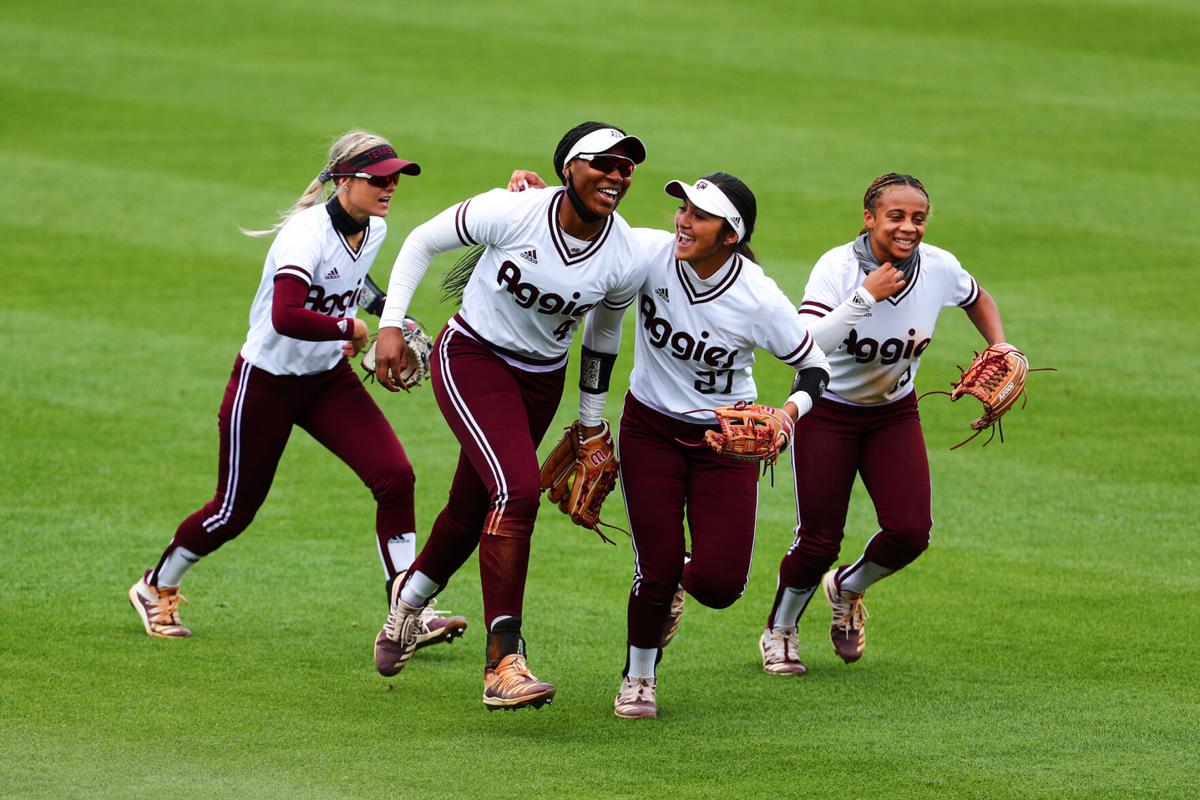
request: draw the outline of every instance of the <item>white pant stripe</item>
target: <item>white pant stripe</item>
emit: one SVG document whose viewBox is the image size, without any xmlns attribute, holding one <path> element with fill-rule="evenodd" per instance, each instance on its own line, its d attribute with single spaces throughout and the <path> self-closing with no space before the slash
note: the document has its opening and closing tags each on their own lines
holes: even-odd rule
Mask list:
<svg viewBox="0 0 1200 800">
<path fill-rule="evenodd" d="M 231 414 L 230 426 L 229 461 L 225 494 L 221 508 L 218 512 L 203 522 L 204 530 L 211 532 L 227 522 L 232 513 L 236 494 L 240 463 L 240 455 L 242 415 L 249 377 L 253 366 L 248 362 L 243 360 L 239 382 Z"/>
<path fill-rule="evenodd" d="M 476 444 L 483 453 L 497 486 L 497 498 L 492 520 L 492 528 L 498 527 L 509 495 L 506 481 L 498 459 L 484 435 L 482 430 L 471 414 L 452 377 L 448 349 L 449 342 L 458 332 L 450 328 L 442 338 L 440 351 L 442 376 L 452 403 Z"/>
</svg>

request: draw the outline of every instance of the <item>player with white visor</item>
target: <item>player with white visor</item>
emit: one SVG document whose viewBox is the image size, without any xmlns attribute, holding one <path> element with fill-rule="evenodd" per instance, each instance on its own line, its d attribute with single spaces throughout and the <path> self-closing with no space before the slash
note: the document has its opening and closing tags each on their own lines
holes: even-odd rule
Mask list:
<svg viewBox="0 0 1200 800">
<path fill-rule="evenodd" d="M 441 410 L 462 448 L 447 503 L 405 581 L 394 586 L 391 611 L 376 641 L 375 662 L 381 675 L 398 674 L 412 654 L 420 612 L 478 548 L 487 636 L 483 702 L 489 709 L 539 707 L 554 698 L 555 686 L 537 679 L 528 669 L 522 632 L 523 601 L 532 534 L 540 497 L 540 473 L 536 449 L 556 413 L 563 388 L 568 352 L 575 331 L 586 317 L 580 384 L 587 436 L 608 434 L 600 414 L 619 343 L 621 318 L 642 284 L 645 270 L 639 242 L 616 211 L 646 153 L 642 140 L 606 123 L 587 122 L 567 132 L 556 148 L 553 165 L 564 186 L 515 194 L 497 189 L 458 203 L 412 231 L 395 262 L 376 348 L 378 379 L 392 391 L 414 359 L 399 330 L 413 293 L 435 254 L 478 245 L 448 281 L 463 281 L 462 304 L 437 339 L 432 359 L 432 385 Z"/>
<path fill-rule="evenodd" d="M 686 593 L 707 607 L 726 608 L 739 599 L 747 584 L 756 530 L 759 464 L 725 457 L 702 445 L 705 433 L 714 428 L 711 408 L 755 401 L 758 393 L 752 373 L 756 348 L 764 349 L 798 371 L 791 393 L 782 406 L 791 423 L 812 409 L 828 378 L 828 364 L 793 304 L 756 262 L 750 244 L 757 213 L 756 197 L 740 179 L 719 171 L 691 183 L 674 180 L 664 190 L 681 201 L 673 233 L 639 228 L 648 272 L 638 292 L 638 319 L 634 366 L 620 426 L 621 483 L 633 536 L 634 576 L 628 603 L 627 660 L 613 709 L 623 719 L 657 717 L 656 665 L 678 628 Z M 509 187 L 539 183 L 534 174 L 517 171 Z"/>
</svg>

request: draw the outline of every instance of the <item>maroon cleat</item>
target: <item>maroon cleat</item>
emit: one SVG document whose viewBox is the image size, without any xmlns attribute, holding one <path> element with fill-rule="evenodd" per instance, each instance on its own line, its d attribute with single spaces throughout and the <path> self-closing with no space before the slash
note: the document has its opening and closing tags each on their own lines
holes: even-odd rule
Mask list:
<svg viewBox="0 0 1200 800">
<path fill-rule="evenodd" d="M 143 577 L 130 588 L 128 595 L 130 603 L 138 614 L 148 635 L 163 638 L 183 638 L 191 636 L 191 631 L 181 624 L 178 608 L 180 602 L 187 603 L 186 598 L 179 594 L 178 587 L 172 588 L 159 587 L 146 583 L 151 571 L 147 570 Z"/>
<path fill-rule="evenodd" d="M 830 635 L 836 653 L 848 664 L 860 659 L 865 649 L 866 638 L 864 625 L 868 615 L 862 602 L 863 594 L 840 590 L 838 585 L 837 568 L 826 573 L 822 580 L 822 590 L 832 609 L 832 619 Z"/>
</svg>

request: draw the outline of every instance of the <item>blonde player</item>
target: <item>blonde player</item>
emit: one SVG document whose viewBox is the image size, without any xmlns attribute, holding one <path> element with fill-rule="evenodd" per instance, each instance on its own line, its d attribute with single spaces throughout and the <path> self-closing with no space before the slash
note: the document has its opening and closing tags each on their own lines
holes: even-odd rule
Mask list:
<svg viewBox="0 0 1200 800">
<path fill-rule="evenodd" d="M 389 580 L 408 567 L 415 553 L 413 469 L 393 430 L 346 360 L 367 345 L 368 326 L 356 317 L 358 294 L 386 234 L 385 222 L 400 176 L 420 174 L 418 164 L 400 159 L 386 140 L 364 131 L 350 131 L 332 144 L 324 167 L 296 203 L 271 230 L 249 233 L 255 236 L 275 235 L 250 312 L 249 334 L 234 365 L 219 412 L 220 453 L 217 491 L 212 500 L 184 520 L 159 560 L 128 592 L 149 636 L 172 638 L 191 636 L 178 615 L 180 583 L 188 569 L 245 529 L 267 496 L 279 460 L 294 426 L 299 426 L 348 464 L 371 490 L 378 505 L 376 520 L 378 546 Z M 430 611 L 418 625 L 421 645 L 460 635 L 467 622 L 460 617 L 443 618 Z M 331 183 L 334 190 L 327 202 L 319 202 Z"/>
<path fill-rule="evenodd" d="M 889 172 L 873 181 L 864 196 L 864 227 L 857 238 L 824 254 L 813 268 L 801 308 L 818 343 L 827 350 L 832 371 L 828 391 L 795 430 L 796 446 L 792 449 L 798 518 L 795 539 L 781 562 L 776 596 L 759 643 L 765 671 L 776 674 L 803 674 L 806 670 L 797 653 L 796 624 L 819 584 L 832 608 L 831 640 L 838 655 L 848 663 L 861 658 L 865 647 L 863 595 L 867 588 L 915 560 L 929 544 L 931 485 L 913 383 L 922 353 L 930 346 L 939 312 L 946 306 L 961 306 L 989 345 L 1005 341 L 998 306 L 949 252 L 922 242 L 930 207 L 925 187 L 913 176 Z M 875 505 L 879 528 L 855 563 L 828 570 L 839 554 L 852 484 L 859 474 Z"/>
<path fill-rule="evenodd" d="M 413 230 L 401 250 L 393 270 L 377 348 L 377 374 L 382 384 L 396 391 L 398 378 L 413 360 L 398 329 L 416 287 L 434 255 L 457 248 L 484 245 L 463 292 L 462 305 L 438 338 L 432 360 L 432 384 L 441 410 L 462 446 L 447 504 L 404 582 L 395 584 L 391 611 L 376 641 L 375 660 L 380 674 L 395 675 L 405 666 L 415 645 L 421 611 L 478 547 L 485 617 L 488 628 L 483 701 L 489 709 L 540 706 L 554 698 L 555 687 L 534 677 L 526 663 L 521 623 L 531 536 L 541 491 L 536 450 L 560 402 L 570 341 L 584 318 L 588 317 L 581 374 L 590 433 L 605 430 L 600 414 L 619 339 L 621 318 L 645 276 L 639 246 L 627 224 L 615 212 L 646 152 L 640 139 L 608 124 L 589 122 L 568 131 L 555 150 L 554 165 L 564 187 L 516 193 L 494 190 L 457 204 Z"/>
</svg>

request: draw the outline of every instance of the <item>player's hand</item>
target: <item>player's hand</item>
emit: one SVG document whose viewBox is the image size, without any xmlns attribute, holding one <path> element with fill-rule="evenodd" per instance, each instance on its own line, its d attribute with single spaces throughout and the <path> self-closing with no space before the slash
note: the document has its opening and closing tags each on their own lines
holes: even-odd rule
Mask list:
<svg viewBox="0 0 1200 800">
<path fill-rule="evenodd" d="M 362 320 L 355 318 L 353 321 L 353 334 L 351 340 L 342 345 L 343 354 L 348 358 L 351 358 L 366 349 L 369 345 L 370 334 L 367 324 Z"/>
<path fill-rule="evenodd" d="M 906 282 L 903 278 L 903 273 L 889 261 L 870 273 L 864 281 L 863 286 L 877 301 L 881 301 L 898 293 L 904 286 Z"/>
<path fill-rule="evenodd" d="M 518 169 L 513 172 L 506 189 L 511 192 L 520 192 L 531 187 L 537 189 L 546 188 L 546 184 L 536 172 Z"/>
<path fill-rule="evenodd" d="M 376 362 L 375 375 L 380 384 L 390 392 L 407 391 L 408 387 L 400 380 L 400 375 L 415 364 L 417 356 L 407 347 L 401 328 L 389 327 L 382 327 L 379 332 L 375 345 Z"/>
<path fill-rule="evenodd" d="M 581 438 L 586 440 L 604 431 L 605 427 L 604 423 L 592 426 L 588 426 L 580 422 L 579 425 L 579 429 Z"/>
</svg>

